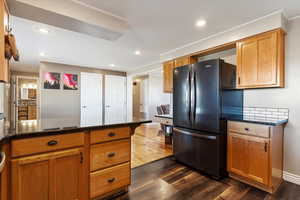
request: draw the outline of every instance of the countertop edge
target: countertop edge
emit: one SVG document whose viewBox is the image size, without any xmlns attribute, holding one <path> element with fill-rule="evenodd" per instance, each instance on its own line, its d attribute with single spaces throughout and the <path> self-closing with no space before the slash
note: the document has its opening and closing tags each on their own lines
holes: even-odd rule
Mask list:
<svg viewBox="0 0 300 200">
<path fill-rule="evenodd" d="M 113 128 L 117 127 L 130 126 L 138 126 L 145 123 L 150 123 L 153 121 L 151 120 L 140 120 L 142 121 L 131 122 L 114 124 L 102 125 L 95 126 L 81 127 L 77 127 L 66 129 L 50 129 L 41 131 L 37 131 L 29 132 L 17 135 L 17 134 L 5 136 L 4 137 L 0 139 L 0 145 L 9 142 L 10 140 L 17 139 L 21 139 L 46 136 L 52 135 L 69 134 L 71 134 L 77 132 L 84 131 L 88 131 L 100 129 Z"/>
<path fill-rule="evenodd" d="M 244 119 L 225 119 L 228 121 L 234 121 L 241 122 L 250 123 L 259 124 L 273 126 L 278 126 L 283 125 L 288 123 L 288 119 L 284 120 L 280 120 L 276 122 L 269 122 L 259 121 L 255 121 Z"/>
</svg>

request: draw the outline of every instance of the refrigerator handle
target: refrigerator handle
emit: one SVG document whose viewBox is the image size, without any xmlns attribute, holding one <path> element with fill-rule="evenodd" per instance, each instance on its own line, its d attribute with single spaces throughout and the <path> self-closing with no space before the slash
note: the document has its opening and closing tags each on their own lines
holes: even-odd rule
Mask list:
<svg viewBox="0 0 300 200">
<path fill-rule="evenodd" d="M 204 139 L 212 140 L 216 140 L 217 138 L 217 136 L 211 135 L 205 135 L 197 133 L 196 133 L 189 131 L 182 130 L 177 128 L 173 128 L 173 131 L 175 131 L 182 134 L 191 136 Z"/>
<path fill-rule="evenodd" d="M 194 93 L 194 97 L 193 101 L 194 99 L 193 103 L 194 101 L 193 106 L 194 104 L 193 113 L 193 121 L 195 121 L 196 113 L 196 107 L 197 97 L 197 93 L 196 89 L 197 91 L 196 84 L 196 74 L 194 71 L 193 76 L 194 76 L 193 79 L 193 85 Z"/>
<path fill-rule="evenodd" d="M 189 100 L 188 106 L 187 104 L 189 110 L 188 113 L 189 116 L 188 117 L 189 121 L 191 121 L 191 108 L 192 110 L 191 106 L 192 108 L 191 101 L 192 97 L 191 96 L 191 90 L 192 92 L 191 85 L 191 73 L 193 72 L 189 71 L 188 78 L 189 88 L 189 92 L 188 90 L 189 98 L 188 96 Z"/>
<path fill-rule="evenodd" d="M 191 73 L 190 71 L 191 75 L 190 88 L 190 113 L 189 120 L 193 125 L 194 121 L 194 105 L 195 107 L 194 102 L 195 104 L 194 99 L 195 98 L 194 95 L 195 95 L 194 92 L 194 72 L 192 67 L 191 69 Z"/>
</svg>

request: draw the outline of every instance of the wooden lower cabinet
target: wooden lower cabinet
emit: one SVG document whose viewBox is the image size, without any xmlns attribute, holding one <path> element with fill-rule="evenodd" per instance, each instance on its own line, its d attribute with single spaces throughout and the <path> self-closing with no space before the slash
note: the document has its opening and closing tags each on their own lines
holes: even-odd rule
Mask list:
<svg viewBox="0 0 300 200">
<path fill-rule="evenodd" d="M 81 188 L 83 188 L 82 180 L 83 180 L 83 165 L 82 148 L 77 148 L 75 149 L 67 150 L 33 156 L 30 156 L 12 160 L 12 181 L 11 185 L 12 193 L 12 200 L 67 200 L 76 200 L 83 199 Z"/>
<path fill-rule="evenodd" d="M 131 182 L 130 171 L 131 169 L 129 161 L 127 163 L 116 166 L 102 170 L 94 172 L 90 174 L 90 197 L 93 198 L 101 196 L 120 188 L 128 186 Z"/>
<path fill-rule="evenodd" d="M 254 186 L 271 193 L 275 192 L 282 180 L 283 164 L 283 126 L 253 125 L 249 123 L 233 122 L 229 121 L 228 126 L 227 160 L 227 169 L 231 177 Z M 253 131 L 254 130 L 260 131 L 260 133 Z M 243 131 L 237 132 L 237 130 L 245 130 Z"/>
</svg>

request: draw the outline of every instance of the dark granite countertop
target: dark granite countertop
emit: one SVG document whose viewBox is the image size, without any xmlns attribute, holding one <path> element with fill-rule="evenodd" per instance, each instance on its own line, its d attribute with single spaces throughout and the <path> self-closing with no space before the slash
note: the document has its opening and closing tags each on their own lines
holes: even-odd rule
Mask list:
<svg viewBox="0 0 300 200">
<path fill-rule="evenodd" d="M 98 129 L 130 125 L 133 126 L 137 126 L 143 123 L 148 123 L 152 122 L 151 120 L 139 119 L 130 120 L 122 122 L 116 123 L 110 123 L 104 124 L 100 123 L 95 125 L 84 124 L 77 119 L 56 118 L 54 119 L 27 120 L 18 121 L 14 126 L 13 123 L 9 122 L 4 119 L 0 119 L 0 143 L 8 139 L 24 138 L 29 137 L 41 136 L 48 135 L 53 135 L 79 131 Z"/>
<path fill-rule="evenodd" d="M 288 121 L 288 119 L 273 118 L 263 117 L 252 116 L 244 115 L 223 115 L 223 118 L 227 120 L 233 121 L 237 121 L 244 122 L 260 124 L 267 125 L 275 126 L 280 125 L 286 124 Z"/>
<path fill-rule="evenodd" d="M 264 117 L 260 117 L 244 115 L 223 115 L 222 118 L 226 120 L 236 121 L 253 123 L 260 124 L 275 126 L 284 124 L 288 122 L 288 119 L 272 118 Z M 155 117 L 165 118 L 172 119 L 173 119 L 173 116 L 171 115 L 155 115 Z"/>
</svg>

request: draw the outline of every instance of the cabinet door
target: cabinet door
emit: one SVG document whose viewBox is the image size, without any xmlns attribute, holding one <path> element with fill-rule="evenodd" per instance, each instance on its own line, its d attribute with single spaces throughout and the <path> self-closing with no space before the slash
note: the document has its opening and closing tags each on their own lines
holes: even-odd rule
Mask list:
<svg viewBox="0 0 300 200">
<path fill-rule="evenodd" d="M 174 67 L 177 68 L 175 67 L 180 67 L 182 66 L 191 64 L 196 63 L 197 59 L 194 58 L 189 56 L 187 56 L 185 57 L 179 58 L 174 61 Z"/>
<path fill-rule="evenodd" d="M 164 92 L 167 93 L 172 93 L 173 91 L 173 73 L 174 65 L 174 61 L 168 61 L 170 62 L 166 62 L 163 64 L 164 80 Z"/>
<path fill-rule="evenodd" d="M 81 163 L 82 157 L 81 149 L 73 149 L 71 150 L 56 152 L 21 158 L 12 160 L 12 200 L 31 200 L 35 199 L 42 200 L 63 200 L 61 199 L 79 200 L 82 194 L 80 188 L 84 188 L 81 183 L 82 179 L 83 168 Z"/>
<path fill-rule="evenodd" d="M 279 62 L 283 59 L 283 47 L 280 40 L 283 40 L 283 37 L 278 37 L 282 35 L 280 31 L 273 31 L 249 38 L 237 43 L 237 49 L 238 71 L 238 86 L 241 88 L 249 88 L 270 87 L 281 86 L 283 76 L 282 72 L 283 68 L 283 64 Z"/>
<path fill-rule="evenodd" d="M 81 150 L 75 148 L 75 150 L 60 152 L 55 156 L 53 167 L 54 176 L 53 176 L 55 180 L 53 181 L 54 185 L 53 185 L 55 200 L 79 200 L 82 194 L 81 188 L 83 188 L 82 181 L 82 175 L 83 171 L 82 164 L 83 160 Z"/>
<path fill-rule="evenodd" d="M 267 185 L 269 184 L 269 180 L 268 177 L 270 176 L 269 171 L 270 173 L 269 166 L 269 141 L 270 140 L 256 137 L 249 137 L 248 140 L 248 157 L 249 161 L 248 172 L 248 177 L 253 180 L 260 183 Z"/>
<path fill-rule="evenodd" d="M 228 171 L 235 173 L 242 176 L 247 176 L 248 165 L 247 146 L 247 139 L 242 135 L 237 134 L 233 133 L 230 132 L 228 136 L 228 156 L 227 165 Z"/>
<path fill-rule="evenodd" d="M 51 169 L 50 171 L 51 161 L 51 154 L 44 154 L 46 155 L 28 157 L 15 160 L 12 161 L 12 184 L 11 182 L 12 190 L 12 200 L 31 200 L 35 199 L 44 200 L 49 200 L 51 192 L 50 191 L 50 177 Z"/>
</svg>

